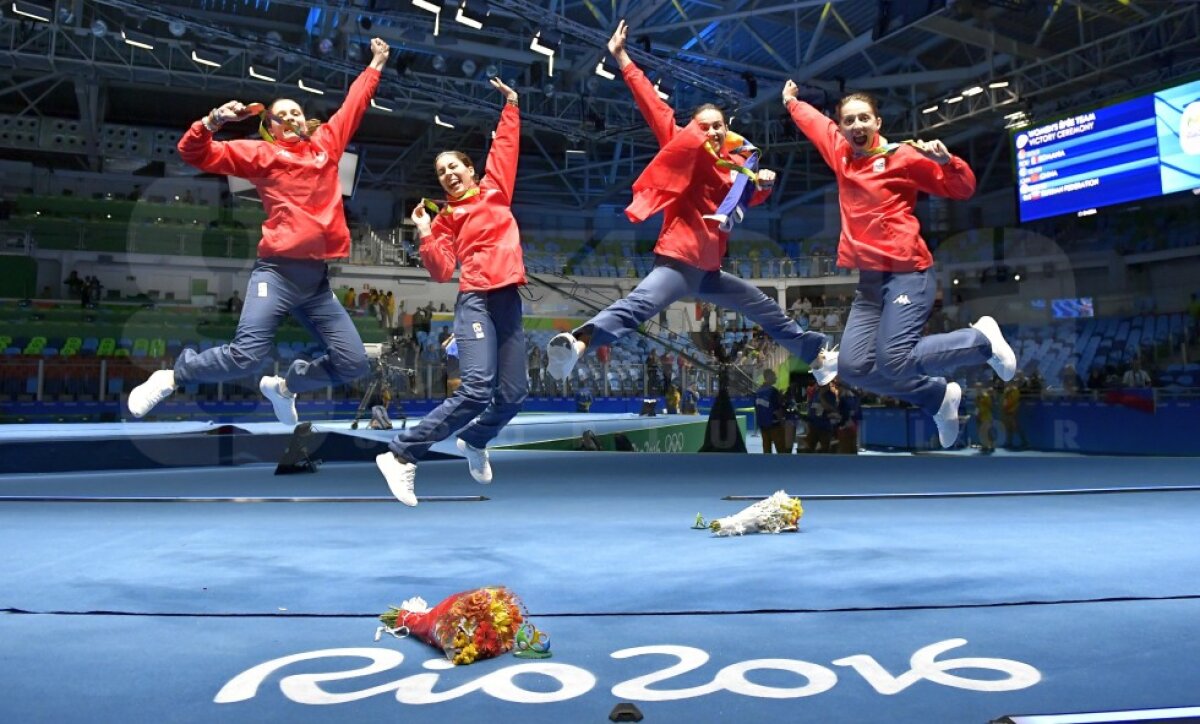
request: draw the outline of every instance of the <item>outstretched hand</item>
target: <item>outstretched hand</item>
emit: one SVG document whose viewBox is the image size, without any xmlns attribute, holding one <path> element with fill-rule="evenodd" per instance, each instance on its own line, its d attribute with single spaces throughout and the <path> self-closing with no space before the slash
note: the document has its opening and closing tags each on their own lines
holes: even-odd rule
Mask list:
<svg viewBox="0 0 1200 724">
<path fill-rule="evenodd" d="M 505 96 L 505 100 L 512 103 L 516 103 L 519 97 L 517 92 L 506 84 L 498 77 L 494 77 L 488 80 L 491 85 Z"/>
<path fill-rule="evenodd" d="M 789 79 L 785 84 L 782 93 L 782 99 L 785 104 L 790 100 L 798 99 L 799 93 L 799 87 L 793 80 Z"/>
<path fill-rule="evenodd" d="M 373 57 L 369 66 L 377 70 L 382 70 L 388 60 L 390 51 L 390 47 L 385 41 L 377 37 L 371 40 L 370 47 Z"/>
<path fill-rule="evenodd" d="M 936 139 L 929 141 L 915 141 L 912 145 L 919 153 L 941 165 L 948 163 L 951 159 L 952 155 L 942 141 Z"/>
<path fill-rule="evenodd" d="M 621 18 L 616 29 L 607 44 L 608 49 L 611 54 L 616 57 L 625 52 L 628 30 L 628 26 L 625 20 Z"/>
</svg>

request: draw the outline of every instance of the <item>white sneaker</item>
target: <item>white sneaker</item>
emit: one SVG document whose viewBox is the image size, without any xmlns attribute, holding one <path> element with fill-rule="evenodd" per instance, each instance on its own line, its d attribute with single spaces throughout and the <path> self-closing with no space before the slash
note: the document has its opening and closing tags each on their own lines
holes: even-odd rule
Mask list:
<svg viewBox="0 0 1200 724">
<path fill-rule="evenodd" d="M 1011 380 L 1015 375 L 1017 364 L 1015 353 L 1009 344 L 1004 338 L 998 323 L 991 316 L 982 316 L 972 327 L 982 333 L 988 339 L 993 353 L 988 362 L 1000 379 L 1007 382 Z"/>
<path fill-rule="evenodd" d="M 130 414 L 139 419 L 145 415 L 159 403 L 171 395 L 175 390 L 175 383 L 173 370 L 167 369 L 153 372 L 147 380 L 133 389 L 128 397 L 127 404 Z"/>
<path fill-rule="evenodd" d="M 938 412 L 934 417 L 942 447 L 947 449 L 953 446 L 957 439 L 960 426 L 958 412 L 962 396 L 961 386 L 955 382 L 948 382 L 946 388 L 945 395 Z"/>
<path fill-rule="evenodd" d="M 586 344 L 578 340 L 570 333 L 566 332 L 557 335 L 549 341 L 547 348 L 547 355 L 548 359 L 547 370 L 554 379 L 562 381 L 568 377 L 579 358 L 586 348 Z"/>
<path fill-rule="evenodd" d="M 415 485 L 416 465 L 399 459 L 389 451 L 376 456 L 377 467 L 384 476 L 390 491 L 398 501 L 408 506 L 413 507 L 419 503 L 415 493 Z"/>
<path fill-rule="evenodd" d="M 839 357 L 838 347 L 836 346 L 823 348 L 819 353 L 816 359 L 810 366 L 810 370 L 813 374 L 818 384 L 822 386 L 829 384 L 837 375 L 838 355 Z"/>
<path fill-rule="evenodd" d="M 457 449 L 466 456 L 471 476 L 480 484 L 489 484 L 492 480 L 492 471 L 490 466 L 488 453 L 486 449 L 476 448 L 460 438 L 457 441 Z"/>
<path fill-rule="evenodd" d="M 298 424 L 298 415 L 295 402 L 297 396 L 293 393 L 285 392 L 281 389 L 284 379 L 277 376 L 264 376 L 260 381 L 260 392 L 272 403 L 276 417 L 283 424 L 294 427 Z"/>
</svg>

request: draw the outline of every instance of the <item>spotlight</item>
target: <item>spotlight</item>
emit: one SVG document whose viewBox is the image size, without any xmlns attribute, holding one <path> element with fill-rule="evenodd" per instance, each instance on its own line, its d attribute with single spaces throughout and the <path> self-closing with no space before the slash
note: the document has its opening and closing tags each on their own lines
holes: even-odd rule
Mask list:
<svg viewBox="0 0 1200 724">
<path fill-rule="evenodd" d="M 346 50 L 347 59 L 356 62 L 361 61 L 363 57 L 363 53 L 361 45 L 355 42 L 351 42 L 348 46 Z"/>
<path fill-rule="evenodd" d="M 443 113 L 441 114 L 435 114 L 434 119 L 435 124 L 439 126 L 452 129 L 456 127 L 457 123 L 457 119 L 452 115 Z"/>
<path fill-rule="evenodd" d="M 489 78 L 496 77 L 499 75 L 499 67 L 494 63 L 490 63 L 485 67 L 484 72 L 485 76 Z"/>
<path fill-rule="evenodd" d="M 433 56 L 432 63 L 433 69 L 439 72 L 443 72 L 446 67 L 446 60 L 444 56 L 440 54 Z"/>
<path fill-rule="evenodd" d="M 370 17 L 364 16 L 360 16 L 358 22 L 360 28 L 364 31 L 368 31 L 373 27 L 373 22 Z"/>
<path fill-rule="evenodd" d="M 1009 81 L 995 81 L 988 84 L 989 89 L 1000 89 L 1005 88 L 1009 86 Z"/>
<path fill-rule="evenodd" d="M 370 102 L 371 107 L 384 112 L 393 112 L 393 109 L 382 105 L 372 98 Z"/>
<path fill-rule="evenodd" d="M 434 15 L 434 30 L 433 35 L 436 36 L 439 34 L 440 26 L 440 16 L 442 8 L 428 0 L 413 0 L 413 5 Z"/>
<path fill-rule="evenodd" d="M 178 20 L 173 20 L 168 23 L 168 29 L 171 35 L 176 38 L 181 38 L 186 32 L 186 27 L 184 23 Z"/>
<path fill-rule="evenodd" d="M 90 26 L 90 30 L 93 36 L 99 38 L 105 37 L 107 35 L 108 29 L 107 25 L 103 19 L 95 19 Z"/>
<path fill-rule="evenodd" d="M 554 82 L 546 82 L 543 87 L 543 91 L 544 95 L 548 98 L 554 96 L 556 90 Z"/>
<path fill-rule="evenodd" d="M 547 56 L 548 60 L 548 74 L 553 77 L 553 63 L 555 55 L 560 49 L 562 38 L 562 34 L 556 30 L 544 28 L 538 31 L 534 36 L 530 45 L 530 49 L 537 53 Z"/>
<path fill-rule="evenodd" d="M 42 22 L 49 22 L 51 18 L 51 9 L 34 3 L 28 2 L 14 1 L 12 4 L 12 11 L 16 15 Z"/>
<path fill-rule="evenodd" d="M 267 64 L 256 66 L 251 64 L 248 68 L 248 75 L 253 78 L 267 82 L 277 82 L 276 71 Z"/>
<path fill-rule="evenodd" d="M 939 106 L 935 105 L 922 110 L 922 114 L 930 114 L 934 113 L 938 110 Z"/>
<path fill-rule="evenodd" d="M 313 82 L 306 82 L 302 77 L 298 82 L 298 86 L 301 90 L 318 95 L 324 95 L 325 91 L 317 84 Z"/>
<path fill-rule="evenodd" d="M 964 96 L 960 95 L 945 99 L 945 104 L 954 104 L 962 101 Z"/>
<path fill-rule="evenodd" d="M 472 59 L 468 58 L 463 60 L 461 67 L 462 75 L 469 77 L 474 75 L 477 69 L 477 63 Z"/>
<path fill-rule="evenodd" d="M 317 48 L 318 53 L 322 56 L 327 56 L 331 54 L 334 48 L 334 41 L 328 37 L 323 37 L 319 42 Z"/>
<path fill-rule="evenodd" d="M 614 61 L 608 57 L 604 57 L 597 65 L 595 69 L 595 74 L 609 80 L 614 80 L 619 69 Z"/>
<path fill-rule="evenodd" d="M 956 286 L 960 285 L 961 281 L 962 280 L 958 277 L 954 277 L 952 280 L 952 285 Z"/>
<path fill-rule="evenodd" d="M 979 86 L 974 86 L 969 88 L 962 91 L 962 96 L 969 97 L 983 93 L 984 89 Z"/>
<path fill-rule="evenodd" d="M 222 56 L 218 53 L 200 48 L 195 48 L 191 53 L 192 60 L 198 64 L 216 68 L 219 68 L 223 62 Z"/>
<path fill-rule="evenodd" d="M 469 27 L 479 30 L 483 28 L 483 19 L 487 17 L 490 13 L 489 4 L 482 0 L 463 0 L 457 10 L 455 17 L 456 21 Z"/>
<path fill-rule="evenodd" d="M 129 45 L 147 50 L 154 50 L 153 39 L 147 34 L 131 30 L 122 30 L 122 37 L 125 43 Z"/>
</svg>

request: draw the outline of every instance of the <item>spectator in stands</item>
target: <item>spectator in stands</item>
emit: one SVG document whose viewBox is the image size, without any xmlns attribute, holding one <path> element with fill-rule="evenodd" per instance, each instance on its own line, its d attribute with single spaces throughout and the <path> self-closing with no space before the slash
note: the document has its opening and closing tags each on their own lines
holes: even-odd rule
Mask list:
<svg viewBox="0 0 1200 724">
<path fill-rule="evenodd" d="M 350 287 L 345 294 L 342 301 L 346 310 L 353 310 L 357 308 L 357 300 L 358 298 L 354 288 Z"/>
<path fill-rule="evenodd" d="M 240 315 L 244 307 L 244 302 L 240 296 L 240 293 L 236 290 L 234 290 L 231 297 L 226 301 L 225 310 L 228 313 L 232 313 Z"/>
<path fill-rule="evenodd" d="M 656 350 L 651 349 L 645 361 L 645 370 L 647 390 L 649 394 L 656 394 L 659 389 L 660 375 L 660 362 Z"/>
<path fill-rule="evenodd" d="M 681 414 L 690 415 L 698 414 L 699 393 L 694 383 L 690 384 L 682 393 L 680 406 Z"/>
<path fill-rule="evenodd" d="M 841 320 L 837 310 L 830 308 L 825 317 L 823 324 L 825 330 L 830 331 L 835 331 L 841 328 Z"/>
<path fill-rule="evenodd" d="M 681 394 L 678 388 L 673 384 L 668 384 L 665 389 L 664 398 L 666 410 L 667 414 L 679 414 L 681 401 Z"/>
<path fill-rule="evenodd" d="M 84 285 L 84 281 L 80 279 L 76 270 L 72 270 L 67 278 L 64 282 L 64 285 L 67 286 L 69 298 L 75 299 L 80 297 L 82 289 Z"/>
<path fill-rule="evenodd" d="M 461 386 L 461 369 L 457 340 L 451 334 L 440 344 L 444 353 L 445 365 L 445 397 L 450 398 Z"/>
<path fill-rule="evenodd" d="M 256 186 L 267 214 L 241 317 L 232 342 L 200 353 L 186 348 L 176 360 L 174 370 L 159 370 L 131 392 L 127 403 L 134 417 L 142 417 L 180 385 L 192 382 L 219 382 L 237 379 L 257 371 L 273 349 L 275 332 L 287 314 L 299 318 L 318 338 L 326 352 L 312 361 L 294 360 L 284 377 L 268 376 L 261 378 L 259 389 L 271 402 L 278 420 L 293 427 L 298 421 L 296 394 L 354 380 L 369 372 L 363 341 L 344 307 L 337 301 L 329 285 L 327 260 L 349 256 L 350 233 L 345 223 L 337 164 L 368 107 L 389 56 L 389 46 L 379 38 L 371 40 L 372 60 L 351 86 L 343 105 L 324 126 L 308 122 L 300 105 L 291 99 L 278 99 L 264 110 L 260 132 L 264 140 L 214 141 L 213 134 L 225 123 L 249 117 L 253 111 L 239 101 L 229 101 L 193 124 L 178 144 L 180 158 L 205 172 L 244 177 Z"/>
<path fill-rule="evenodd" d="M 1129 388 L 1146 388 L 1152 385 L 1151 375 L 1142 368 L 1142 364 L 1140 358 L 1134 357 L 1131 361 L 1129 369 L 1123 374 L 1121 382 L 1122 387 Z"/>
<path fill-rule="evenodd" d="M 976 423 L 980 444 L 981 454 L 992 454 L 995 449 L 995 443 L 993 435 L 994 415 L 994 398 L 991 388 L 980 382 L 976 387 L 975 405 L 976 409 Z"/>
<path fill-rule="evenodd" d="M 486 446 L 518 412 L 529 391 L 520 287 L 526 280 L 519 230 L 511 209 L 519 155 L 520 125 L 517 93 L 496 77 L 489 81 L 505 100 L 487 159 L 486 175 L 480 182 L 470 159 L 461 151 L 444 151 L 435 158 L 436 175 L 449 200 L 442 206 L 423 199 L 410 214 L 421 240 L 421 256 L 433 281 L 448 282 L 460 264 L 459 291 L 454 313 L 454 331 L 462 374 L 462 386 L 416 426 L 397 435 L 376 461 L 396 497 L 409 506 L 417 504 L 414 488 L 417 465 L 433 444 L 457 433 L 457 448 L 465 454 L 472 478 L 486 484 L 493 479 Z"/>
<path fill-rule="evenodd" d="M 1027 441 L 1021 428 L 1019 416 L 1021 396 L 1019 380 L 1012 380 L 1005 385 L 1002 395 L 1002 421 L 1005 431 L 1006 447 L 1014 449 L 1025 448 Z M 1022 443 L 1018 446 L 1017 441 L 1019 437 Z"/>
<path fill-rule="evenodd" d="M 39 295 L 39 298 L 44 299 L 49 299 L 53 298 L 53 292 L 50 285 L 44 285 Z"/>
<path fill-rule="evenodd" d="M 1076 395 L 1081 393 L 1084 388 L 1083 381 L 1077 371 L 1074 364 L 1069 363 L 1064 366 L 1061 375 L 1063 393 L 1070 395 Z"/>
<path fill-rule="evenodd" d="M 768 369 L 763 371 L 763 382 L 755 394 L 755 419 L 762 438 L 763 450 L 764 454 L 791 452 L 784 445 L 784 425 L 785 407 L 784 396 L 775 386 L 777 378 L 773 370 Z"/>
<path fill-rule="evenodd" d="M 833 417 L 836 453 L 858 455 L 858 433 L 862 417 L 860 400 L 854 389 L 835 379 L 830 384 L 837 398 L 837 413 Z"/>
<path fill-rule="evenodd" d="M 594 395 L 589 385 L 582 385 L 577 388 L 575 396 L 576 412 L 585 413 L 590 412 L 590 408 L 594 401 Z"/>
<path fill-rule="evenodd" d="M 806 418 L 807 432 L 805 443 L 806 451 L 810 453 L 834 453 L 834 417 L 837 413 L 838 407 L 836 392 L 829 384 L 824 385 L 815 385 L 811 388 Z"/>
<path fill-rule="evenodd" d="M 388 290 L 385 295 L 383 300 L 384 316 L 383 324 L 385 328 L 392 329 L 395 325 L 396 301 L 392 291 Z"/>
<path fill-rule="evenodd" d="M 974 326 L 943 335 L 919 336 L 933 308 L 937 289 L 932 256 L 920 232 L 915 210 L 918 191 L 964 200 L 974 195 L 975 176 L 965 161 L 951 154 L 940 140 L 888 144 L 879 134 L 882 123 L 874 97 L 859 92 L 845 96 L 837 105 L 836 121 L 799 98 L 799 87 L 789 79 L 783 90 L 783 102 L 796 125 L 812 142 L 838 178 L 842 227 L 838 247 L 838 267 L 859 269 L 859 283 L 843 337 L 841 359 L 826 359 L 849 384 L 915 404 L 935 418 L 942 447 L 950 448 L 958 437 L 961 386 L 932 374 L 966 365 L 988 363 L 1002 380 L 1010 380 L 1016 372 L 1016 357 L 994 319 L 984 316 Z"/>
<path fill-rule="evenodd" d="M 800 358 L 819 368 L 818 355 L 826 340 L 823 335 L 803 332 L 770 297 L 751 284 L 720 269 L 730 228 L 713 218 L 714 212 L 726 213 L 728 218 L 740 217 L 744 207 L 763 203 L 774 185 L 775 173 L 768 169 L 747 169 L 745 163 L 757 160 L 757 151 L 746 144 L 729 143 L 739 137 L 728 132 L 724 113 L 711 103 L 698 107 L 685 129 L 675 126 L 674 111 L 662 98 L 626 52 L 628 25 L 622 20 L 607 44 L 661 148 L 634 186 L 633 202 L 625 213 L 635 224 L 663 211 L 663 225 L 655 246 L 655 266 L 628 296 L 614 303 L 574 331 L 557 335 L 549 343 L 550 373 L 558 379 L 565 379 L 588 347 L 612 343 L 681 298 L 694 296 L 746 314 Z M 755 178 L 753 188 L 747 178 Z"/>
</svg>

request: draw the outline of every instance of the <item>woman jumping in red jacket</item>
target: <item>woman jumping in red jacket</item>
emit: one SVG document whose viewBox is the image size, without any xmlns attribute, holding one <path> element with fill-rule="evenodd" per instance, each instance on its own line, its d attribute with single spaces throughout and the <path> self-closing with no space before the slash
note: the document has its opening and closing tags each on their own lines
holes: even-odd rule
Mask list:
<svg viewBox="0 0 1200 724">
<path fill-rule="evenodd" d="M 213 134 L 226 123 L 249 117 L 251 109 L 239 101 L 230 101 L 193 124 L 178 144 L 180 157 L 203 172 L 244 177 L 256 187 L 267 214 L 234 339 L 230 343 L 198 353 L 186 348 L 176 360 L 173 370 L 158 370 L 131 392 L 127 405 L 134 417 L 142 417 L 181 385 L 192 382 L 222 382 L 253 374 L 271 354 L 278 325 L 290 313 L 322 343 L 326 353 L 310 362 L 296 360 L 284 376 L 266 376 L 260 380 L 260 390 L 272 403 L 279 422 L 294 426 L 298 419 L 295 403 L 296 394 L 358 379 L 369 370 L 362 340 L 347 312 L 330 290 L 327 260 L 349 256 L 350 236 L 345 220 L 338 174 L 338 164 L 376 89 L 389 55 L 389 45 L 377 38 L 371 41 L 372 61 L 351 86 L 341 109 L 309 135 L 304 111 L 294 100 L 280 99 L 270 104 L 261 128 L 265 140 L 214 141 Z"/>
<path fill-rule="evenodd" d="M 471 475 L 480 483 L 491 483 L 492 475 L 486 446 L 518 412 L 528 390 L 526 351 L 519 286 L 526 283 L 519 230 L 511 210 L 519 153 L 520 121 L 517 93 L 495 77 L 490 83 L 505 96 L 505 103 L 488 156 L 485 177 L 479 181 L 470 159 L 460 151 L 444 151 L 435 158 L 435 171 L 448 200 L 439 210 L 429 214 L 423 201 L 410 216 L 420 232 L 420 256 L 433 281 L 448 282 L 459 264 L 461 269 L 454 324 L 461 379 L 459 388 L 415 427 L 397 434 L 389 446 L 390 451 L 377 456 L 377 464 L 396 498 L 410 507 L 417 504 L 414 487 L 417 463 L 433 444 L 458 432 L 457 447 L 467 458 Z"/>
<path fill-rule="evenodd" d="M 838 267 L 859 269 L 860 278 L 835 365 L 844 383 L 913 403 L 934 417 L 942 447 L 952 447 L 959 433 L 958 409 L 962 393 L 959 383 L 929 375 L 963 366 L 987 362 L 1004 381 L 1013 378 L 1016 358 L 995 320 L 985 315 L 970 328 L 922 338 L 920 333 L 932 310 L 937 288 L 931 253 L 922 237 L 914 211 L 918 191 L 965 201 L 975 192 L 975 176 L 964 160 L 950 154 L 941 141 L 888 144 L 880 135 L 881 121 L 874 98 L 857 92 L 840 100 L 834 121 L 798 98 L 798 86 L 789 79 L 783 90 L 783 101 L 792 118 L 834 172 L 838 185 L 842 226 L 838 249 Z"/>
<path fill-rule="evenodd" d="M 557 334 L 548 345 L 548 372 L 557 379 L 564 380 L 587 348 L 608 345 L 683 297 L 695 297 L 744 314 L 784 347 L 811 365 L 818 376 L 832 372 L 817 359 L 826 340 L 822 334 L 804 332 L 771 298 L 749 283 L 720 269 L 726 251 L 729 227 L 717 215 L 725 213 L 730 190 L 745 182 L 737 177 L 744 161 L 731 155 L 726 142 L 731 136 L 722 110 L 709 103 L 693 112 L 690 122 L 684 129 L 675 126 L 674 113 L 625 51 L 628 27 L 623 19 L 607 44 L 637 104 L 660 145 L 660 151 L 634 185 L 634 197 L 625 214 L 636 224 L 662 210 L 664 222 L 654 250 L 655 266 L 632 292 L 570 333 Z M 756 190 L 746 189 L 746 207 L 762 203 L 771 192 L 775 176 L 768 168 L 757 171 Z"/>
</svg>

